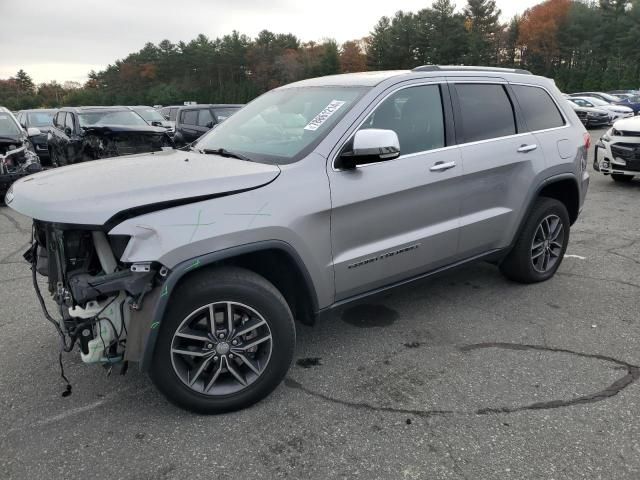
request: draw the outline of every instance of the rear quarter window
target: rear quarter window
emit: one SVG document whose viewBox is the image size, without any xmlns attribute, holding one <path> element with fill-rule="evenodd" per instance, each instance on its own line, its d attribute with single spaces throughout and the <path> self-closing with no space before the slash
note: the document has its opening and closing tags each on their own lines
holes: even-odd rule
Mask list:
<svg viewBox="0 0 640 480">
<path fill-rule="evenodd" d="M 531 131 L 535 131 L 561 127 L 565 125 L 565 121 L 556 104 L 550 96 L 544 89 L 535 86 L 513 85 L 511 87 L 515 94 L 527 126 Z"/>
<path fill-rule="evenodd" d="M 514 110 L 504 86 L 500 84 L 455 84 L 455 88 L 459 102 L 464 139 L 466 143 L 514 135 L 517 131 Z"/>
</svg>

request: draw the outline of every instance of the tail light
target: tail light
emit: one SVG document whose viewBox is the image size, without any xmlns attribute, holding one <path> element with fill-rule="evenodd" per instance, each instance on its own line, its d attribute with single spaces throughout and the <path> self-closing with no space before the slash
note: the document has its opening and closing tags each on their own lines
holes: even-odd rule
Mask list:
<svg viewBox="0 0 640 480">
<path fill-rule="evenodd" d="M 584 144 L 584 149 L 581 161 L 581 167 L 583 172 L 586 171 L 587 167 L 588 159 L 588 153 L 591 146 L 591 138 L 589 133 L 585 132 L 583 136 Z"/>
</svg>

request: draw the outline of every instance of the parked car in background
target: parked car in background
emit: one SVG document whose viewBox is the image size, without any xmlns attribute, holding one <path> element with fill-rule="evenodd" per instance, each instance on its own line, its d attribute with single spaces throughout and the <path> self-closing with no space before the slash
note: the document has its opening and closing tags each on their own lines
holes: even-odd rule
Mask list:
<svg viewBox="0 0 640 480">
<path fill-rule="evenodd" d="M 562 263 L 569 241 L 571 227 L 579 216 L 590 184 L 587 163 L 590 136 L 551 80 L 513 69 L 428 66 L 404 71 L 347 74 L 305 80 L 264 94 L 185 150 L 135 156 L 135 161 L 120 159 L 40 174 L 35 182 L 20 181 L 13 185 L 11 209 L 35 219 L 30 258 L 34 271 L 43 273 L 63 318 L 67 336 L 80 331 L 80 356 L 84 362 L 108 365 L 124 361 L 138 362 L 168 399 L 183 408 L 202 413 L 220 413 L 247 407 L 271 393 L 285 377 L 295 354 L 296 320 L 312 323 L 317 316 L 395 287 L 482 259 L 495 262 L 508 279 L 526 284 L 550 280 Z"/>
<path fill-rule="evenodd" d="M 175 122 L 165 119 L 159 111 L 152 107 L 146 106 L 131 106 L 130 109 L 142 117 L 148 124 L 152 126 L 165 128 L 170 137 L 173 137 L 175 130 Z"/>
<path fill-rule="evenodd" d="M 90 160 L 140 153 L 159 151 L 164 147 L 172 147 L 173 143 L 165 128 L 149 126 L 142 117 L 127 107 L 66 107 L 59 110 L 54 118 L 54 127 L 48 134 L 48 147 L 52 162 L 56 167 Z"/>
<path fill-rule="evenodd" d="M 627 90 L 617 90 L 606 92 L 607 94 L 620 97 L 623 95 L 638 95 L 640 94 L 640 90 L 636 90 L 631 89 Z"/>
<path fill-rule="evenodd" d="M 34 149 L 40 160 L 41 164 L 46 165 L 51 164 L 47 143 L 48 132 L 53 128 L 53 118 L 58 110 L 54 109 L 31 109 L 29 110 L 23 110 L 18 112 L 17 119 L 21 126 L 25 129 L 36 128 L 41 132 L 40 135 L 30 137 L 30 140 L 33 145 Z"/>
<path fill-rule="evenodd" d="M 613 117 L 610 113 L 604 110 L 596 108 L 584 107 L 579 106 L 575 102 L 569 101 L 569 105 L 573 108 L 581 122 L 588 128 L 593 127 L 602 127 L 610 124 Z"/>
<path fill-rule="evenodd" d="M 580 93 L 575 93 L 570 95 L 573 97 L 584 97 L 595 98 L 603 101 L 609 104 L 616 105 L 620 105 L 628 107 L 632 109 L 634 113 L 634 115 L 638 115 L 640 112 L 640 102 L 634 102 L 630 101 L 628 97 L 624 94 L 622 94 L 626 96 L 613 95 L 609 93 L 601 92 L 584 92 Z"/>
<path fill-rule="evenodd" d="M 630 182 L 634 176 L 640 175 L 640 117 L 616 121 L 612 128 L 605 133 L 596 145 L 593 165 L 594 169 L 606 175 L 610 175 L 615 182 Z"/>
<path fill-rule="evenodd" d="M 635 115 L 640 115 L 640 95 L 635 94 L 624 94 L 620 96 L 621 100 L 617 105 L 626 106 L 633 109 Z"/>
<path fill-rule="evenodd" d="M 29 174 L 37 172 L 42 169 L 39 159 L 34 150 L 30 139 L 39 136 L 41 132 L 36 128 L 31 127 L 25 131 L 13 114 L 7 109 L 0 106 L 0 192 L 3 196 L 14 181 Z"/>
<path fill-rule="evenodd" d="M 628 107 L 620 105 L 613 105 L 597 98 L 589 97 L 574 97 L 572 96 L 567 99 L 573 103 L 581 107 L 595 108 L 607 111 L 612 115 L 612 122 L 619 119 L 633 117 L 634 113 L 632 109 Z"/>
<path fill-rule="evenodd" d="M 171 121 L 175 124 L 177 113 L 179 109 L 182 106 L 178 105 L 173 105 L 175 106 L 166 106 L 159 109 L 160 114 L 167 120 Z"/>
<path fill-rule="evenodd" d="M 607 93 L 601 92 L 577 92 L 569 95 L 575 97 L 587 97 L 596 98 L 604 101 L 611 104 L 615 104 L 621 101 L 621 98 Z"/>
<path fill-rule="evenodd" d="M 198 104 L 194 105 L 184 106 L 179 108 L 176 119 L 174 140 L 177 146 L 185 145 L 196 140 L 208 131 L 224 121 L 243 107 L 245 105 L 233 104 Z"/>
</svg>

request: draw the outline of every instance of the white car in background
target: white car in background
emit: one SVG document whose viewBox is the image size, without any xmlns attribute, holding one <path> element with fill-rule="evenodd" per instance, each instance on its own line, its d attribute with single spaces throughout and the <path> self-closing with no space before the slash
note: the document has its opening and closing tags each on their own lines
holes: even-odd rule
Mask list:
<svg viewBox="0 0 640 480">
<path fill-rule="evenodd" d="M 640 117 L 633 118 L 620 120 L 614 123 L 613 127 L 605 133 L 595 147 L 594 164 L 594 169 L 606 175 L 610 175 L 615 182 L 627 182 L 632 180 L 635 175 L 640 175 Z"/>
<path fill-rule="evenodd" d="M 634 112 L 631 108 L 623 106 L 611 104 L 597 98 L 591 97 L 569 97 L 566 99 L 581 107 L 595 108 L 608 111 L 612 114 L 612 121 L 632 117 L 634 117 Z"/>
</svg>

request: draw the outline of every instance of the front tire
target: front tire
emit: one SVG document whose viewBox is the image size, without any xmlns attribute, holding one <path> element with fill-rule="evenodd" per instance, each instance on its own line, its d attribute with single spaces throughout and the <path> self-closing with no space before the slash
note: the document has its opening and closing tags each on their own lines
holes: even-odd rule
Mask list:
<svg viewBox="0 0 640 480">
<path fill-rule="evenodd" d="M 519 283 L 533 283 L 545 281 L 554 276 L 562 261 L 569 241 L 570 219 L 565 205 L 557 200 L 552 198 L 540 197 L 536 202 L 532 211 L 512 250 L 500 265 L 500 270 L 508 278 Z"/>
<path fill-rule="evenodd" d="M 295 345 L 295 327 L 292 314 L 282 294 L 266 279 L 248 270 L 234 267 L 225 267 L 215 270 L 203 270 L 188 278 L 172 295 L 168 309 L 162 321 L 150 371 L 151 379 L 157 387 L 171 402 L 184 409 L 198 413 L 215 414 L 246 408 L 267 396 L 281 383 L 292 361 Z"/>
<path fill-rule="evenodd" d="M 630 175 L 618 174 L 611 174 L 611 178 L 616 182 L 624 183 L 628 183 L 632 181 L 634 177 Z"/>
</svg>

